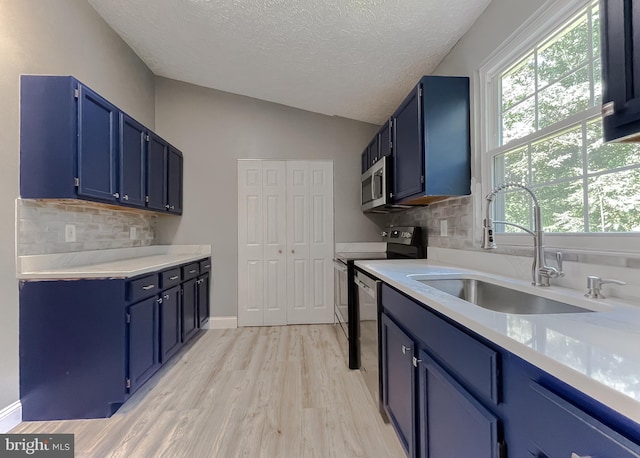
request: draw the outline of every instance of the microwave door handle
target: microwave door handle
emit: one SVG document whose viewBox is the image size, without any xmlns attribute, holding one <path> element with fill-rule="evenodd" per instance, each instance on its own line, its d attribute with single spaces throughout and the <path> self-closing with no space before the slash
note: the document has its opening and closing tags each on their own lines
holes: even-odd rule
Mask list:
<svg viewBox="0 0 640 458">
<path fill-rule="evenodd" d="M 376 199 L 376 193 L 375 189 L 376 181 L 375 179 L 376 175 L 374 172 L 371 176 L 371 195 L 372 201 Z"/>
</svg>

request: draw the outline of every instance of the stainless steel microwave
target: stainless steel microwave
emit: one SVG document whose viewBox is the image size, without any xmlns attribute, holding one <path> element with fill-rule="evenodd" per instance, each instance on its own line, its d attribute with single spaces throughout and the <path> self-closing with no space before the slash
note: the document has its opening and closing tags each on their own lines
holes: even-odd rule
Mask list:
<svg viewBox="0 0 640 458">
<path fill-rule="evenodd" d="M 390 202 L 389 176 L 388 157 L 384 156 L 361 175 L 361 207 L 363 212 L 367 212 L 374 211 L 378 208 L 383 207 Z"/>
<path fill-rule="evenodd" d="M 364 213 L 387 213 L 404 210 L 411 206 L 392 204 L 392 158 L 388 156 L 383 156 L 364 173 L 361 176 L 361 208 Z"/>
</svg>

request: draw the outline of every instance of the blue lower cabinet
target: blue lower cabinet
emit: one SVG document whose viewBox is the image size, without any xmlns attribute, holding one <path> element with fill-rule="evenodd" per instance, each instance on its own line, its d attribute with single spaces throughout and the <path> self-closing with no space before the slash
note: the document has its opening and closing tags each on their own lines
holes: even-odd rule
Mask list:
<svg viewBox="0 0 640 458">
<path fill-rule="evenodd" d="M 152 376 L 159 367 L 159 346 L 158 305 L 160 298 L 153 297 L 128 307 L 127 313 L 128 333 L 128 386 L 130 394 L 134 392 L 147 380 Z"/>
<path fill-rule="evenodd" d="M 416 427 L 415 420 L 415 372 L 413 364 L 413 354 L 414 341 L 386 315 L 382 314 L 381 321 L 382 381 L 382 400 L 385 411 L 395 429 L 402 446 L 409 457 L 415 456 L 415 431 Z"/>
<path fill-rule="evenodd" d="M 387 285 L 383 283 L 380 296 L 382 315 L 380 322 L 382 383 L 381 399 L 408 457 L 426 458 L 473 457 L 501 458 L 508 457 L 533 457 L 542 458 L 579 456 L 629 458 L 640 458 L 640 425 L 621 415 L 538 368 Z"/>
<path fill-rule="evenodd" d="M 498 418 L 488 410 L 432 359 L 424 351 L 420 351 L 418 370 L 419 389 L 418 394 L 420 434 L 420 458 L 476 457 L 499 458 L 498 433 Z"/>
<path fill-rule="evenodd" d="M 197 279 L 194 278 L 183 283 L 182 290 L 182 314 L 181 318 L 182 324 L 182 339 L 184 343 L 188 341 L 198 332 L 197 291 Z"/>
<path fill-rule="evenodd" d="M 182 343 L 180 317 L 181 315 L 180 303 L 181 293 L 180 286 L 176 286 L 163 292 L 161 297 L 162 301 L 159 305 L 160 327 L 160 362 L 164 363 L 175 353 L 180 349 Z"/>
<path fill-rule="evenodd" d="M 97 279 L 29 281 L 21 280 L 19 288 L 19 330 L 20 392 L 23 420 L 28 421 L 96 418 L 109 417 L 166 362 L 182 348 L 183 314 L 181 306 L 183 289 L 190 291 L 187 295 L 189 327 L 186 338 L 193 338 L 198 331 L 196 291 L 196 278 L 180 285 L 181 271 L 185 265 L 129 279 Z M 201 277 L 202 291 L 209 291 L 209 273 Z M 201 261 L 210 266 L 210 258 Z"/>
<path fill-rule="evenodd" d="M 197 281 L 197 291 L 198 313 L 198 327 L 202 328 L 206 324 L 209 319 L 210 313 L 209 286 L 209 274 L 207 273 L 200 276 Z"/>
</svg>

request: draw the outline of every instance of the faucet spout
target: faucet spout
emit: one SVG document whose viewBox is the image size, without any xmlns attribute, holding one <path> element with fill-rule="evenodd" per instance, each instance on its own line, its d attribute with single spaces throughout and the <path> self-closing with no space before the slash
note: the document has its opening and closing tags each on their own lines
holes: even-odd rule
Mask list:
<svg viewBox="0 0 640 458">
<path fill-rule="evenodd" d="M 526 186 L 522 184 L 514 182 L 506 182 L 495 187 L 486 197 L 486 212 L 483 224 L 483 238 L 482 247 L 485 249 L 494 249 L 497 247 L 494 238 L 493 224 L 504 224 L 516 227 L 528 233 L 533 236 L 533 240 L 534 252 L 532 264 L 532 284 L 536 286 L 549 286 L 549 279 L 563 276 L 561 258 L 561 254 L 558 255 L 558 268 L 550 267 L 545 264 L 545 252 L 541 211 L 538 200 L 533 191 Z M 492 221 L 491 216 L 491 207 L 496 195 L 510 188 L 518 188 L 523 190 L 529 194 L 533 203 L 534 231 L 514 223 L 503 221 Z"/>
</svg>

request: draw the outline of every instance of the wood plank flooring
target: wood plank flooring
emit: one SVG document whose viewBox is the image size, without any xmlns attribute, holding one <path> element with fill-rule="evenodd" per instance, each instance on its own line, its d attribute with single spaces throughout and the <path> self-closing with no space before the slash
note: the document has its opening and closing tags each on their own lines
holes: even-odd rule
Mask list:
<svg viewBox="0 0 640 458">
<path fill-rule="evenodd" d="M 22 422 L 11 433 L 75 433 L 76 457 L 263 457 L 267 458 L 330 457 L 402 458 L 404 454 L 391 425 L 384 423 L 359 371 L 351 371 L 347 367 L 332 325 L 302 325 L 296 326 L 247 328 L 205 331 L 167 364 L 109 419 L 38 422 Z"/>
</svg>

